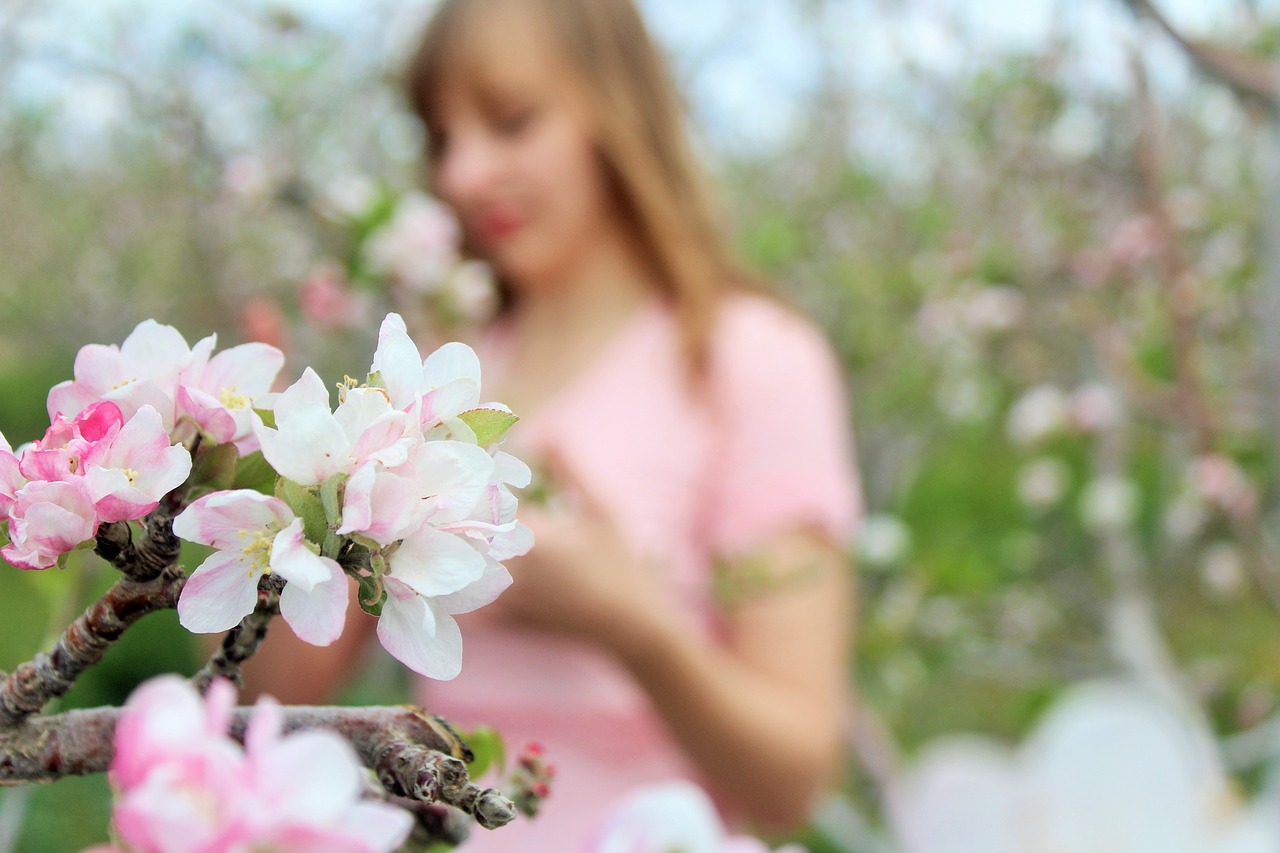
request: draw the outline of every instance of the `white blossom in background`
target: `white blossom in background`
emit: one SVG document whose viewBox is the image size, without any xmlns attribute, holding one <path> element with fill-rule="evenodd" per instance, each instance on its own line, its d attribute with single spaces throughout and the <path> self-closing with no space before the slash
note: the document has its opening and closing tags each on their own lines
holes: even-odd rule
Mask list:
<svg viewBox="0 0 1280 853">
<path fill-rule="evenodd" d="M 861 560 L 871 565 L 886 566 L 901 562 L 910 551 L 910 531 L 906 524 L 895 515 L 881 513 L 868 515 L 862 520 L 857 538 L 858 553 Z"/>
<path fill-rule="evenodd" d="M 1070 469 L 1064 461 L 1056 457 L 1039 457 L 1025 464 L 1018 472 L 1016 490 L 1020 501 L 1031 510 L 1043 511 L 1058 505 L 1064 497 L 1070 481 Z"/>
<path fill-rule="evenodd" d="M 1139 491 L 1131 480 L 1116 476 L 1103 476 L 1089 482 L 1082 491 L 1080 499 L 1080 513 L 1085 526 L 1094 533 L 1100 534 L 1124 529 L 1131 525 L 1136 517 L 1139 505 Z"/>
<path fill-rule="evenodd" d="M 1100 382 L 1091 382 L 1080 386 L 1072 394 L 1070 400 L 1072 420 L 1075 427 L 1083 431 L 1093 433 L 1103 432 L 1116 426 L 1119 422 L 1123 413 L 1120 396 L 1112 387 Z"/>
<path fill-rule="evenodd" d="M 1021 446 L 1033 445 L 1065 430 L 1070 423 L 1071 409 L 1069 397 L 1058 387 L 1051 384 L 1041 384 L 1025 392 L 1011 407 L 1006 424 L 1006 432 L 1014 443 Z"/>
<path fill-rule="evenodd" d="M 1248 575 L 1244 556 L 1239 547 L 1230 542 L 1220 541 L 1208 545 L 1200 555 L 1199 566 L 1199 573 L 1201 585 L 1210 596 L 1220 601 L 1225 601 L 1237 598 L 1246 590 L 1248 583 Z"/>
<path fill-rule="evenodd" d="M 1059 701 L 1021 748 L 1014 750 L 984 738 L 952 736 L 929 745 L 890 788 L 890 823 L 903 853 L 1217 853 L 1273 853 L 1280 848 L 1280 800 L 1272 791 L 1254 803 L 1244 802 L 1220 761 L 1212 736 L 1197 719 L 1185 715 L 1139 689 L 1114 683 L 1078 686 Z"/>
<path fill-rule="evenodd" d="M 441 289 L 458 263 L 459 226 L 447 207 L 420 193 L 411 193 L 402 198 L 391 221 L 372 237 L 366 247 L 367 261 L 372 269 L 388 276 L 411 291 L 423 294 L 435 293 Z"/>
<path fill-rule="evenodd" d="M 368 213 L 379 197 L 378 187 L 367 177 L 359 175 L 347 175 L 332 181 L 321 190 L 319 202 L 319 210 L 332 219 L 340 221 L 359 218 Z"/>
</svg>

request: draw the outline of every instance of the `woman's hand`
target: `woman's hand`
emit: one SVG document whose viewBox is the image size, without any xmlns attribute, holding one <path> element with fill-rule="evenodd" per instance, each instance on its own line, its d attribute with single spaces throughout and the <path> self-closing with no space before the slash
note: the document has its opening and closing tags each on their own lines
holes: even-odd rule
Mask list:
<svg viewBox="0 0 1280 853">
<path fill-rule="evenodd" d="M 519 517 L 534 532 L 535 544 L 528 555 L 504 562 L 515 581 L 488 610 L 498 618 L 609 645 L 628 633 L 640 621 L 665 610 L 655 568 L 639 559 L 596 499 L 562 473 L 554 478 L 563 499 L 544 506 L 521 506 Z"/>
</svg>

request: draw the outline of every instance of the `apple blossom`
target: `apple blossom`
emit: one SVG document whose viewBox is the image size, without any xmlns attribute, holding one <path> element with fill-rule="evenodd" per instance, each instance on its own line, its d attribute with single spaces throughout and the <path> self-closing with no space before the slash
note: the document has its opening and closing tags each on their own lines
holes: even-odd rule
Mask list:
<svg viewBox="0 0 1280 853">
<path fill-rule="evenodd" d="M 100 520 L 107 522 L 141 518 L 155 509 L 163 496 L 183 483 L 189 475 L 192 463 L 190 454 L 184 446 L 171 444 L 158 412 L 149 405 L 144 405 L 110 440 L 96 445 L 84 461 L 86 466 L 85 477 Z"/>
<path fill-rule="evenodd" d="M 85 475 L 87 466 L 86 460 L 93 456 L 96 449 L 110 442 L 116 435 L 124 421 L 121 411 L 115 403 L 105 401 L 90 405 L 70 419 L 61 414 L 56 415 L 43 437 L 29 445 L 21 454 L 19 467 L 22 474 L 27 480 L 67 480 Z"/>
<path fill-rule="evenodd" d="M 421 293 L 432 293 L 442 287 L 451 270 L 459 261 L 457 250 L 459 232 L 457 223 L 444 206 L 420 193 L 411 193 L 401 200 L 391 221 L 371 238 L 366 248 L 368 265 L 376 271 L 388 275 L 411 290 Z"/>
<path fill-rule="evenodd" d="M 1235 798 L 1208 731 L 1196 720 L 1135 689 L 1117 684 L 1079 686 L 1062 700 L 1017 753 L 981 739 L 953 737 L 930 746 L 894 785 L 891 795 L 892 825 L 905 853 L 963 853 L 980 850 L 996 853 L 1091 853 L 1101 850 L 1123 850 L 1127 853 L 1268 853 L 1280 848 L 1280 823 L 1274 820 L 1278 803 L 1261 801 L 1248 808 Z"/>
<path fill-rule="evenodd" d="M 217 443 L 234 443 L 242 455 L 255 451 L 258 445 L 253 429 L 254 421 L 253 410 L 254 402 L 269 392 L 284 363 L 284 354 L 275 347 L 262 343 L 248 343 L 230 348 L 208 357 L 215 339 L 211 336 L 198 344 L 191 363 L 181 373 L 176 391 L 176 412 L 179 419 L 186 418 Z"/>
<path fill-rule="evenodd" d="M 83 477 L 67 481 L 36 481 L 28 483 L 17 491 L 8 513 L 10 542 L 0 549 L 0 555 L 12 565 L 29 569 L 45 569 L 55 565 L 59 557 L 71 551 L 81 543 L 92 539 L 97 532 L 98 516 Z"/>
<path fill-rule="evenodd" d="M 641 788 L 629 794 L 610 810 L 580 849 L 581 853 L 711 853 L 768 853 L 770 848 L 756 838 L 729 835 L 709 797 L 694 784 L 683 781 L 673 781 Z M 777 853 L 802 853 L 802 847 L 790 845 L 778 849 Z"/>
<path fill-rule="evenodd" d="M 6 515 L 13 504 L 15 494 L 26 481 L 20 470 L 19 458 L 13 453 L 12 447 L 0 432 L 0 516 Z"/>
<path fill-rule="evenodd" d="M 262 576 L 273 571 L 287 582 L 280 594 L 280 613 L 300 639 L 315 645 L 329 645 L 342 633 L 348 592 L 343 572 L 334 560 L 314 554 L 303 538 L 302 523 L 284 501 L 249 490 L 217 492 L 197 500 L 174 519 L 174 533 L 180 537 L 218 549 L 193 572 L 183 590 L 177 606 L 181 625 L 200 634 L 229 630 L 255 609 L 259 582 Z"/>
<path fill-rule="evenodd" d="M 408 457 L 409 448 L 422 439 L 416 435 L 414 415 L 395 409 L 382 389 L 364 387 L 348 389 L 336 412 L 330 409 L 328 390 L 316 373 L 308 367 L 300 379 L 282 393 L 274 403 L 275 429 L 256 421 L 255 429 L 264 457 L 280 475 L 304 486 L 316 486 L 338 474 L 351 475 L 365 462 L 374 461 L 393 466 L 403 463 Z"/>
<path fill-rule="evenodd" d="M 413 821 L 407 812 L 385 804 L 361 800 L 364 771 L 350 745 L 334 733 L 310 730 L 283 736 L 283 715 L 274 700 L 262 699 L 251 714 L 243 749 L 227 735 L 235 692 L 227 682 L 214 681 L 204 702 L 188 683 L 171 675 L 142 684 L 130 697 L 117 730 L 110 779 L 118 795 L 112 819 L 122 850 L 134 853 L 212 853 L 216 851 L 269 850 L 287 853 L 322 850 L 338 853 L 382 853 L 393 850 L 406 838 Z"/>
<path fill-rule="evenodd" d="M 51 421 L 60 413 L 71 415 L 98 401 L 107 400 L 117 403 L 125 418 L 129 418 L 143 405 L 150 405 L 161 414 L 167 429 L 173 426 L 173 406 L 178 376 L 191 360 L 191 349 L 176 328 L 147 320 L 139 324 L 120 346 L 91 344 L 82 348 L 77 355 L 74 366 L 74 380 L 62 382 L 54 387 L 48 396 L 47 406 Z"/>
</svg>

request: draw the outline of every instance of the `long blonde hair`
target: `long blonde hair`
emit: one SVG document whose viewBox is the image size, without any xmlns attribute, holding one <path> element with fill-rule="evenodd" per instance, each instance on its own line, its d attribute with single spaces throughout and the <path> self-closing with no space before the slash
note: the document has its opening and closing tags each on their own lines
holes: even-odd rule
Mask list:
<svg viewBox="0 0 1280 853">
<path fill-rule="evenodd" d="M 754 285 L 752 278 L 735 260 L 706 182 L 691 149 L 684 126 L 682 105 L 669 73 L 632 0 L 443 0 L 408 66 L 406 84 L 410 105 L 426 126 L 428 153 L 447 71 L 455 67 L 470 44 L 484 38 L 485 25 L 516 3 L 541 15 L 583 87 L 598 133 L 597 146 L 615 195 L 645 257 L 653 265 L 654 278 L 675 311 L 686 356 L 696 375 L 705 367 L 714 314 L 720 295 L 732 288 Z"/>
</svg>

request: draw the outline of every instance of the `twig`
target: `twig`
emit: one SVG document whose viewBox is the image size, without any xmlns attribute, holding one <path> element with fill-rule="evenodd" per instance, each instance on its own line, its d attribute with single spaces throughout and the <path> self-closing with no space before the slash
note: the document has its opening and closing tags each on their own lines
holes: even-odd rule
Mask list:
<svg viewBox="0 0 1280 853">
<path fill-rule="evenodd" d="M 192 679 L 193 684 L 203 695 L 214 677 L 227 678 L 239 687 L 243 686 L 241 665 L 256 652 L 265 638 L 270 622 L 279 612 L 279 596 L 280 586 L 277 575 L 264 575 L 256 608 L 228 633 L 208 661 Z"/>
<path fill-rule="evenodd" d="M 159 576 L 144 582 L 134 580 L 127 576 L 119 580 L 66 629 L 52 651 L 39 653 L 30 661 L 19 665 L 0 685 L 0 727 L 13 727 L 42 709 L 45 704 L 69 691 L 77 678 L 86 668 L 100 661 L 109 647 L 115 643 L 129 626 L 148 613 L 175 607 L 186 577 L 181 567 L 171 564 Z"/>
<path fill-rule="evenodd" d="M 473 817 L 480 826 L 496 829 L 515 818 L 515 806 L 497 790 L 471 784 L 465 761 L 472 753 L 447 723 L 414 706 L 356 708 L 329 706 L 294 706 L 283 708 L 285 732 L 316 728 L 333 731 L 350 742 L 365 766 L 373 770 L 390 794 L 428 803 L 437 802 L 450 805 Z M 0 729 L 0 785 L 52 782 L 60 778 L 106 772 L 111 759 L 114 730 L 122 709 L 109 707 L 28 718 L 22 724 Z M 233 715 L 230 735 L 242 741 L 252 709 L 238 708 Z"/>
<path fill-rule="evenodd" d="M 1181 33 L 1151 0 L 1124 0 L 1136 15 L 1150 19 L 1179 45 L 1201 71 L 1234 89 L 1239 94 L 1262 103 L 1273 112 L 1280 111 L 1280 75 L 1272 63 L 1222 46 L 1191 39 Z"/>
<path fill-rule="evenodd" d="M 159 576 L 163 571 L 177 561 L 180 551 L 180 543 L 172 529 L 172 517 L 166 514 L 154 513 L 146 519 L 145 535 L 138 541 L 134 541 L 132 528 L 125 522 L 114 522 L 101 525 L 97 534 L 95 552 L 127 577 L 140 582 L 147 581 Z"/>
</svg>

